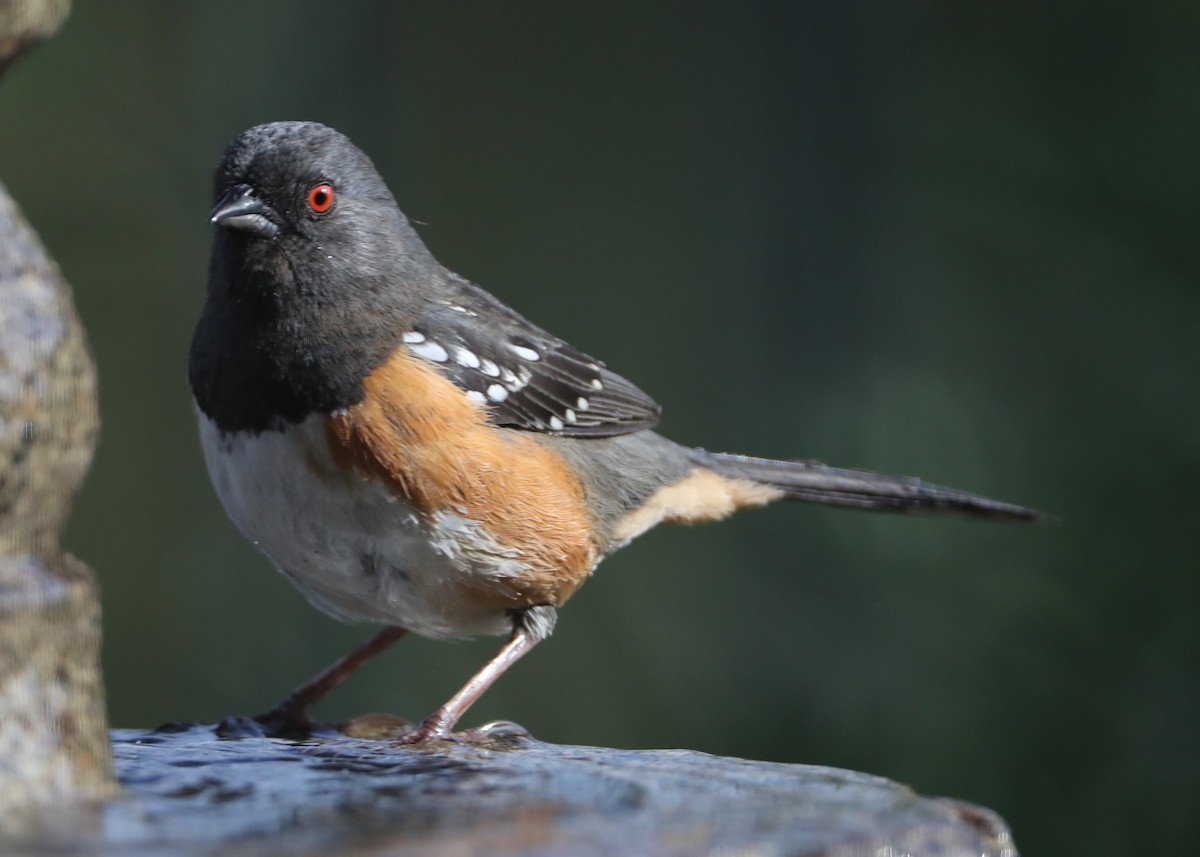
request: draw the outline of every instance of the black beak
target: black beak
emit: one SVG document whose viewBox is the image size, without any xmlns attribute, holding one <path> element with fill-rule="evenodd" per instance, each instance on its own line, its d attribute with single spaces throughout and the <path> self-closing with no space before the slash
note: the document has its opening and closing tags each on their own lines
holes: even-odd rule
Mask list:
<svg viewBox="0 0 1200 857">
<path fill-rule="evenodd" d="M 239 185 L 230 189 L 220 200 L 210 214 L 210 222 L 223 228 L 246 232 L 254 236 L 268 239 L 276 237 L 280 230 L 272 218 L 276 215 L 271 208 L 257 197 L 251 187 L 244 185 Z"/>
</svg>

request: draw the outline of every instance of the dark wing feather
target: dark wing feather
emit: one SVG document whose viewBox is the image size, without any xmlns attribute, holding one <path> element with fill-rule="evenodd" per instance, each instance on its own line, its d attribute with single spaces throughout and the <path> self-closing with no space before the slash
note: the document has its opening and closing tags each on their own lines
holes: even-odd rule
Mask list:
<svg viewBox="0 0 1200 857">
<path fill-rule="evenodd" d="M 418 320 L 407 338 L 410 350 L 426 359 L 488 409 L 492 421 L 498 425 L 567 436 L 596 437 L 619 435 L 653 427 L 659 420 L 660 408 L 651 398 L 627 380 L 606 368 L 603 364 L 539 328 L 483 290 L 455 276 Z"/>
</svg>

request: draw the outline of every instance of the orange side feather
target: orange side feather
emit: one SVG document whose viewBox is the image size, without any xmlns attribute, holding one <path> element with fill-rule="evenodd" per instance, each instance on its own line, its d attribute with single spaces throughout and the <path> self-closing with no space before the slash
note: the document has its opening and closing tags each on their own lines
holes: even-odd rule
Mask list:
<svg viewBox="0 0 1200 857">
<path fill-rule="evenodd" d="M 580 482 L 561 458 L 523 432 L 488 425 L 483 407 L 466 398 L 458 387 L 402 347 L 364 382 L 366 396 L 360 404 L 326 418 L 326 432 L 336 461 L 354 467 L 364 477 L 381 479 L 425 516 L 448 511 L 479 522 L 500 547 L 515 551 L 526 572 L 514 577 L 479 574 L 463 583 L 463 597 L 481 606 L 504 608 L 563 603 L 584 581 L 598 560 L 598 550 Z"/>
</svg>

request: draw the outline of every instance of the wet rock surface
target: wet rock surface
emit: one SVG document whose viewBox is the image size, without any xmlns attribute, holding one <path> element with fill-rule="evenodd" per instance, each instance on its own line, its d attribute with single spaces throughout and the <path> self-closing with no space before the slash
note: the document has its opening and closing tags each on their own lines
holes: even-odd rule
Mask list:
<svg viewBox="0 0 1200 857">
<path fill-rule="evenodd" d="M 841 855 L 876 854 L 1016 855 L 1005 824 L 992 812 L 951 800 L 923 798 L 901 784 L 864 774 L 830 768 L 728 759 L 686 750 L 641 751 L 553 745 L 537 741 L 512 724 L 495 724 L 463 735 L 463 741 L 415 749 L 391 742 L 324 734 L 304 742 L 256 736 L 221 738 L 213 726 L 177 725 L 150 732 L 122 730 L 113 733 L 114 757 L 126 797 L 65 822 L 61 813 L 44 828 L 33 853 L 151 855 L 231 854 L 564 855 L 651 854 Z"/>
</svg>

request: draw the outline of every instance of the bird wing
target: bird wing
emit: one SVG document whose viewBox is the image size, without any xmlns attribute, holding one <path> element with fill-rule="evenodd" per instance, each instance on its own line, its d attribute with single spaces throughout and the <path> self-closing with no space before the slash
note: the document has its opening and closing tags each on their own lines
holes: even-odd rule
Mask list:
<svg viewBox="0 0 1200 857">
<path fill-rule="evenodd" d="M 438 295 L 403 338 L 410 351 L 428 361 L 488 410 L 490 419 L 497 425 L 566 436 L 601 437 L 630 433 L 652 427 L 660 420 L 660 408 L 647 394 L 603 364 L 539 328 L 483 290 L 461 278 L 452 275 L 448 288 Z"/>
</svg>

